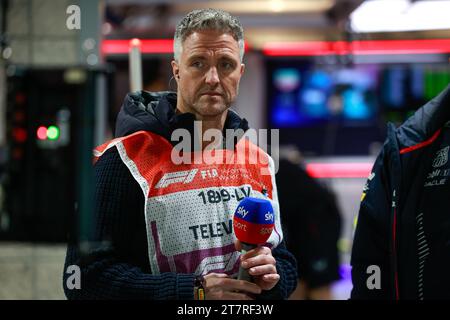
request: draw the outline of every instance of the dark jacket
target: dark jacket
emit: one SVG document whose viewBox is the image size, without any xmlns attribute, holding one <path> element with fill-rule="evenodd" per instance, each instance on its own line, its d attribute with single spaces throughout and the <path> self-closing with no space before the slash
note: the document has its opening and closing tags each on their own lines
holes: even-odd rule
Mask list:
<svg viewBox="0 0 450 320">
<path fill-rule="evenodd" d="M 334 194 L 309 175 L 301 166 L 286 159 L 281 158 L 279 162 L 279 169 L 277 173 L 277 186 L 282 219 L 284 226 L 284 233 L 288 250 L 293 253 L 298 263 L 298 269 L 302 279 L 310 289 L 328 285 L 335 281 L 340 279 L 339 272 L 339 256 L 337 244 L 339 238 L 341 226 L 340 212 L 337 206 Z"/>
<path fill-rule="evenodd" d="M 420 261 L 421 245 L 423 240 L 419 214 L 423 212 L 426 220 L 435 219 L 435 212 L 430 212 L 429 204 L 424 204 L 425 190 L 424 186 L 433 168 L 432 163 L 444 139 L 448 139 L 449 133 L 446 124 L 450 119 L 450 86 L 438 96 L 421 108 L 401 126 L 396 129 L 393 124 L 388 124 L 388 137 L 374 165 L 373 170 L 364 189 L 355 233 L 351 260 L 353 287 L 351 298 L 362 299 L 420 299 L 419 291 L 429 287 L 425 297 L 449 297 L 450 278 L 448 274 L 450 267 L 450 221 L 449 206 L 432 209 L 443 213 L 445 222 L 432 239 L 428 239 L 431 253 L 441 260 L 442 264 L 431 267 L 432 263 L 425 264 L 425 278 Z M 372 265 L 380 267 L 381 288 L 368 289 L 367 281 L 372 282 L 373 278 L 368 278 L 377 273 L 368 267 Z M 420 284 L 419 277 L 425 282 Z"/>
<path fill-rule="evenodd" d="M 64 274 L 64 288 L 66 296 L 70 299 L 193 299 L 194 274 L 164 273 L 153 276 L 148 259 L 147 239 L 144 215 L 144 197 L 138 184 L 120 158 L 116 148 L 111 148 L 102 155 L 94 165 L 95 183 L 95 216 L 92 222 L 94 234 L 89 252 L 82 255 L 75 243 L 69 244 L 66 259 L 66 268 L 73 264 L 80 266 L 82 274 L 81 279 L 81 290 L 70 290 L 65 283 L 70 274 Z M 175 114 L 176 98 L 175 92 L 151 93 L 143 91 L 127 95 L 117 119 L 116 136 L 124 136 L 140 130 L 151 131 L 170 140 L 171 132 L 177 128 L 193 129 L 194 114 Z M 264 292 L 257 298 L 264 299 L 275 299 L 286 298 L 295 289 L 297 276 L 295 259 L 287 250 L 283 241 L 273 252 L 281 278 L 276 287 L 269 291 Z M 229 112 L 224 128 L 239 128 L 248 129 L 247 121 L 233 112 Z"/>
</svg>

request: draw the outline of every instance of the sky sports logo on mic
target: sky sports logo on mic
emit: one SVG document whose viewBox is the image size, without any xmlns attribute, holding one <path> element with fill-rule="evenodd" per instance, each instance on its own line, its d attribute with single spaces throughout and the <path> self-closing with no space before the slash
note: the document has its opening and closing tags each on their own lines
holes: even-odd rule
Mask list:
<svg viewBox="0 0 450 320">
<path fill-rule="evenodd" d="M 237 209 L 236 214 L 242 218 L 243 219 L 245 219 L 249 212 L 248 209 L 247 211 L 243 205 L 240 205 Z M 265 213 L 264 218 L 265 223 L 274 223 L 274 216 L 273 211 L 267 211 L 269 212 Z M 253 198 L 259 200 L 263 200 L 265 199 Z M 267 201 L 269 200 L 264 200 Z M 248 198 L 250 198 L 249 196 Z"/>
<path fill-rule="evenodd" d="M 244 219 L 248 213 L 247 209 L 246 211 L 244 207 L 245 206 L 239 206 L 237 210 L 237 214 L 241 216 Z"/>
<path fill-rule="evenodd" d="M 245 197 L 239 204 L 235 212 L 233 219 L 233 228 L 237 239 L 244 243 L 257 246 L 265 244 L 269 238 L 274 228 L 274 211 L 270 201 L 267 199 L 263 199 L 251 197 Z"/>
</svg>

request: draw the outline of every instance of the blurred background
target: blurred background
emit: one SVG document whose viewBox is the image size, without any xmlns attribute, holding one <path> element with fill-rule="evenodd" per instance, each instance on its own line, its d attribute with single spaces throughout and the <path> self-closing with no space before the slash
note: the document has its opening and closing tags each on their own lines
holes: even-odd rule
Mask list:
<svg viewBox="0 0 450 320">
<path fill-rule="evenodd" d="M 333 299 L 348 299 L 351 288 L 349 263 L 354 220 L 358 212 L 360 195 L 374 160 L 385 138 L 387 122 L 401 123 L 417 109 L 447 86 L 450 81 L 450 0 L 229 0 L 225 1 L 97 0 L 0 0 L 0 299 L 65 299 L 62 289 L 63 264 L 68 230 L 76 230 L 80 241 L 89 231 L 89 218 L 91 207 L 91 149 L 112 137 L 116 116 L 126 93 L 130 91 L 129 76 L 129 43 L 132 38 L 141 39 L 143 89 L 151 91 L 176 90 L 171 77 L 172 39 L 176 23 L 190 10 L 209 7 L 223 9 L 237 16 L 244 27 L 246 46 L 244 61 L 246 69 L 234 109 L 256 129 L 280 128 L 280 145 L 300 155 L 299 165 L 319 183 L 334 193 L 341 217 L 341 231 L 337 246 L 340 259 L 340 280 L 333 283 Z"/>
</svg>

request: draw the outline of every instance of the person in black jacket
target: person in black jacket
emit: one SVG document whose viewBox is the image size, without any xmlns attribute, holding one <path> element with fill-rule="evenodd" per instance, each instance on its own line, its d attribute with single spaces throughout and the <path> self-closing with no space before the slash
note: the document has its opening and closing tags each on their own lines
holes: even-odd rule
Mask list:
<svg viewBox="0 0 450 320">
<path fill-rule="evenodd" d="M 341 218 L 334 194 L 309 175 L 302 166 L 301 154 L 296 148 L 288 147 L 280 147 L 279 169 L 276 176 L 282 217 L 286 236 L 286 243 L 288 250 L 294 254 L 298 264 L 299 281 L 296 289 L 290 297 L 291 300 L 329 300 L 333 299 L 331 284 L 340 279 L 339 270 L 339 254 L 337 245 L 341 229 Z"/>
<path fill-rule="evenodd" d="M 227 131 L 248 130 L 248 122 L 229 109 L 236 97 L 240 78 L 245 70 L 242 61 L 244 49 L 242 27 L 237 19 L 222 11 L 207 9 L 194 11 L 186 15 L 178 25 L 175 33 L 174 48 L 173 74 L 178 86 L 177 93 L 169 92 L 152 93 L 144 91 L 128 94 L 116 122 L 116 139 L 95 149 L 95 200 L 94 235 L 89 252 L 83 254 L 75 244 L 70 244 L 67 251 L 66 266 L 77 265 L 81 268 L 81 290 L 72 290 L 67 286 L 68 274 L 64 278 L 64 289 L 68 299 L 286 299 L 295 288 L 297 275 L 295 259 L 285 246 L 282 236 L 274 174 L 262 176 L 253 164 L 233 165 L 193 165 L 187 162 L 175 163 L 173 156 L 179 141 L 172 138 L 176 132 L 188 132 L 193 140 L 198 128 L 194 121 L 201 121 L 204 131 L 213 128 L 223 134 Z M 265 197 L 258 186 L 268 186 L 268 196 L 274 206 L 276 217 L 276 229 L 269 240 L 269 245 L 258 247 L 241 255 L 232 233 L 232 217 L 238 200 L 245 196 Z M 223 139 L 223 153 L 236 152 L 244 139 L 233 138 L 231 146 Z M 234 279 L 240 266 L 249 270 L 254 282 Z M 203 141 L 199 148 L 187 153 L 193 156 L 211 143 Z M 251 150 L 262 153 L 258 147 L 250 145 Z"/>
<path fill-rule="evenodd" d="M 381 152 L 378 157 L 364 189 L 355 233 L 351 259 L 353 287 L 351 295 L 352 299 L 450 299 L 450 202 L 447 198 L 450 194 L 450 164 L 449 160 L 450 140 L 450 86 L 420 109 L 401 126 L 396 129 L 391 123 L 388 128 L 388 137 Z"/>
</svg>

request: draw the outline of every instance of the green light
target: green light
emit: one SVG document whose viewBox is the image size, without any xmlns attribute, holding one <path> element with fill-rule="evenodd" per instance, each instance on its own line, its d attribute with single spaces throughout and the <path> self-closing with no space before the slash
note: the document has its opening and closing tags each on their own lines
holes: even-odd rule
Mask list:
<svg viewBox="0 0 450 320">
<path fill-rule="evenodd" d="M 58 139 L 60 135 L 60 131 L 58 127 L 54 126 L 49 126 L 47 130 L 47 138 L 50 140 L 56 140 Z"/>
</svg>

